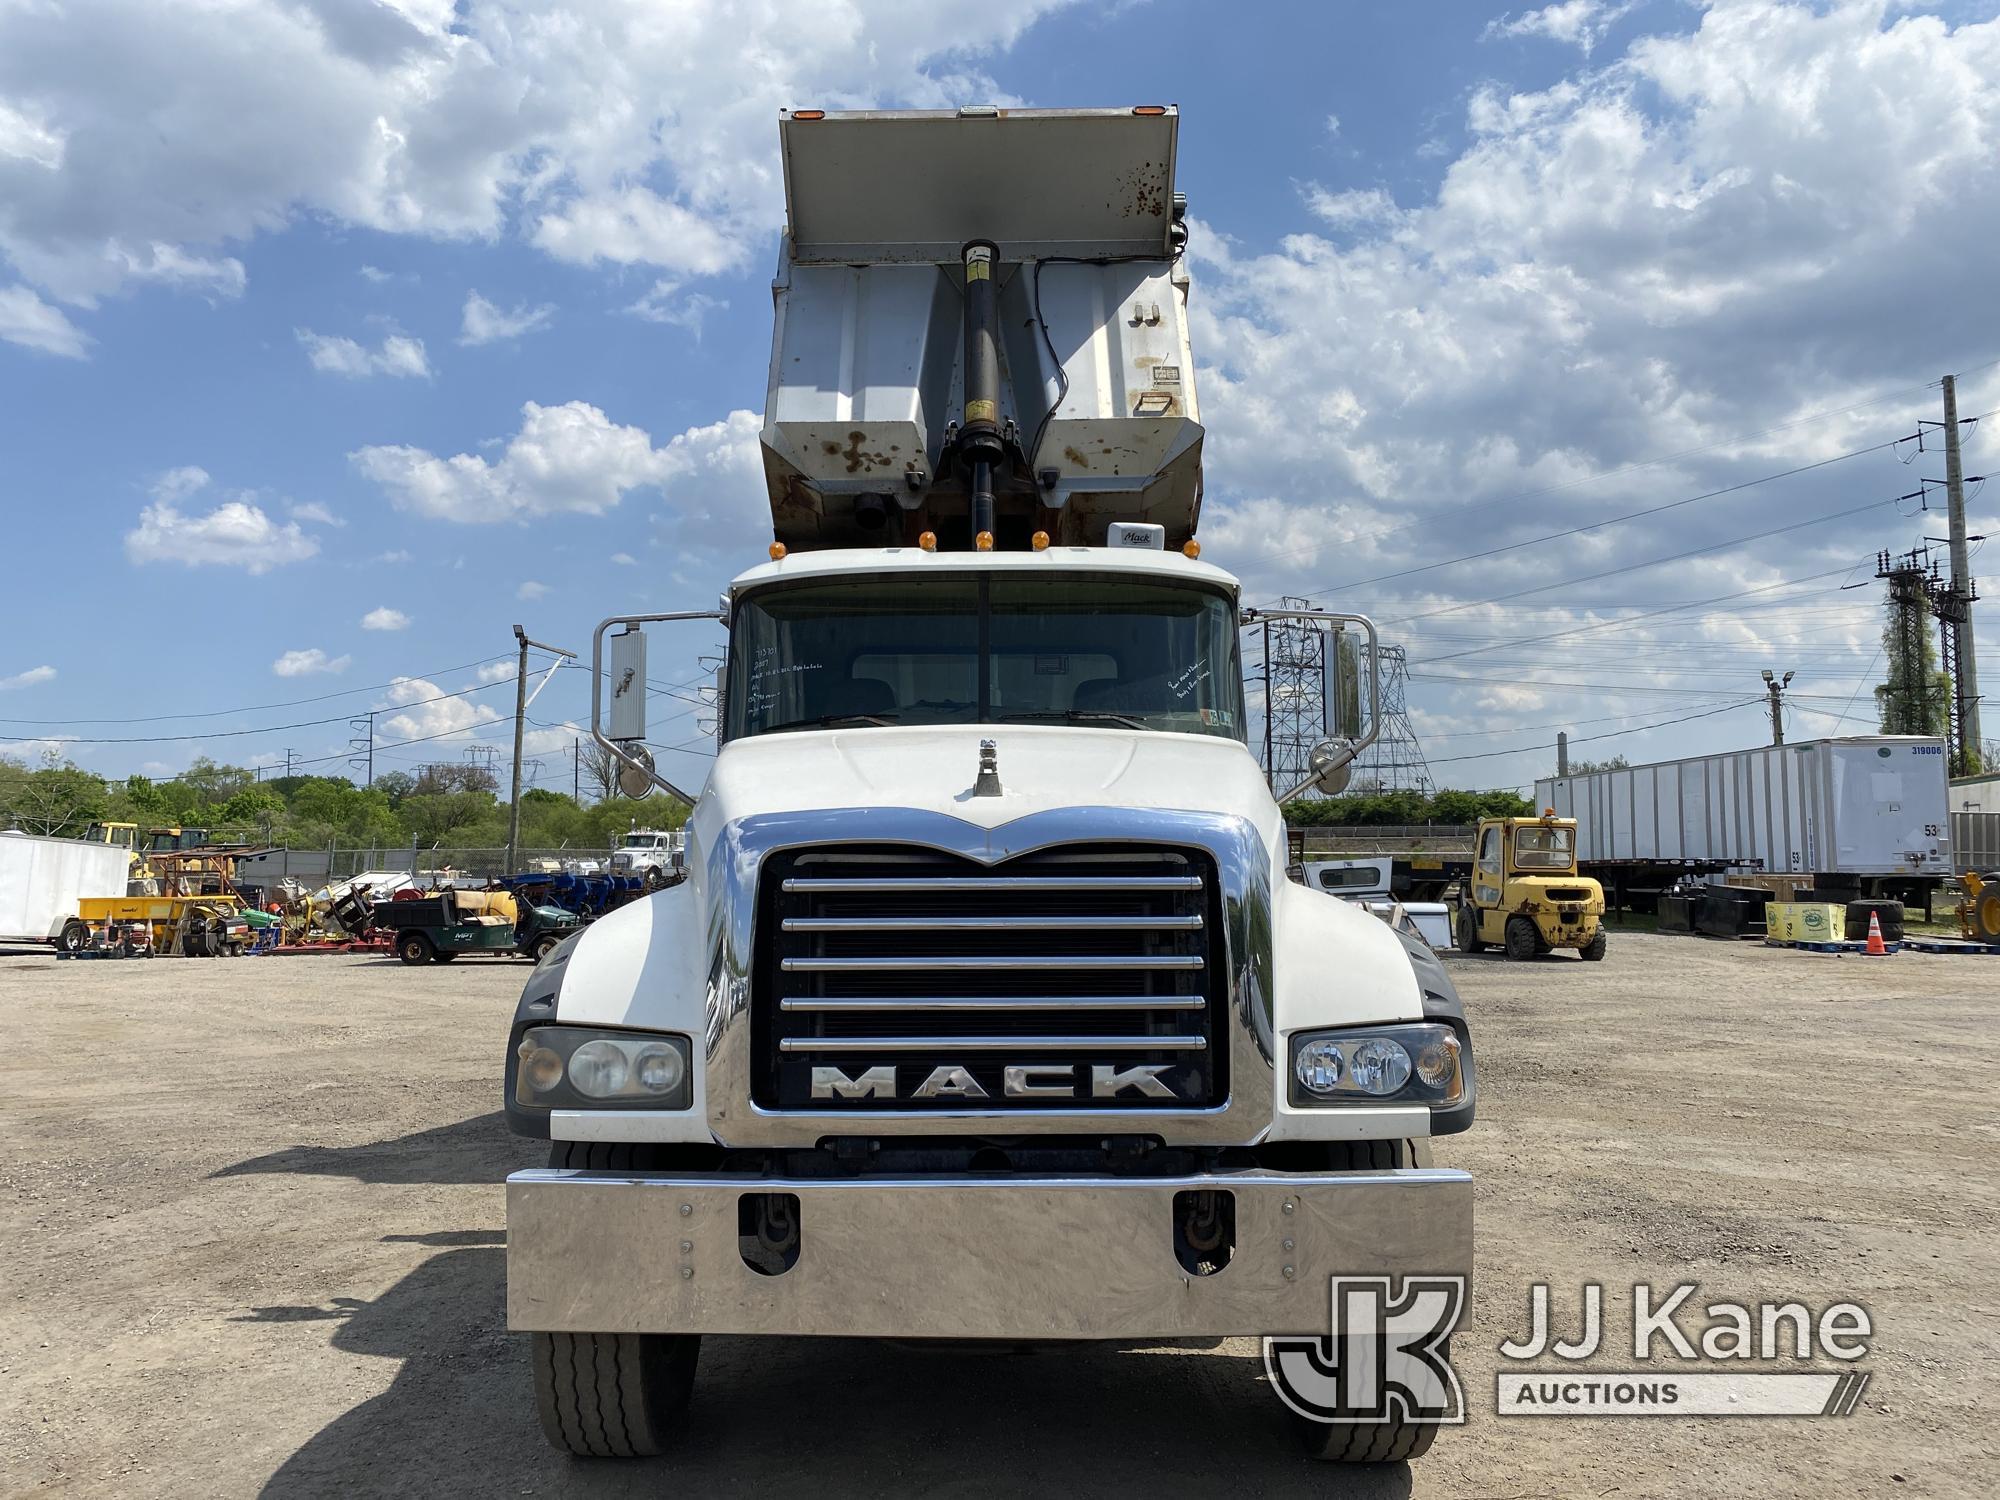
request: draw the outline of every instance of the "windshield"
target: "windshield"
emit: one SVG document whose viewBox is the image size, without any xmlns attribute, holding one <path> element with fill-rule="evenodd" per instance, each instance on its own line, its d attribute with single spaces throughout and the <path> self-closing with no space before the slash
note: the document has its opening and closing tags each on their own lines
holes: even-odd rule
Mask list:
<svg viewBox="0 0 2000 1500">
<path fill-rule="evenodd" d="M 1516 829 L 1515 846 L 1515 862 L 1518 868 L 1569 870 L 1573 864 L 1573 829 L 1545 826 L 1526 826 Z"/>
<path fill-rule="evenodd" d="M 761 591 L 738 604 L 731 639 L 727 705 L 728 737 L 855 724 L 1114 723 L 1139 728 L 1243 738 L 1243 715 L 1234 602 L 1221 593 L 1171 582 L 1114 575 L 1038 572 L 1033 574 L 940 574 L 824 580 Z"/>
</svg>

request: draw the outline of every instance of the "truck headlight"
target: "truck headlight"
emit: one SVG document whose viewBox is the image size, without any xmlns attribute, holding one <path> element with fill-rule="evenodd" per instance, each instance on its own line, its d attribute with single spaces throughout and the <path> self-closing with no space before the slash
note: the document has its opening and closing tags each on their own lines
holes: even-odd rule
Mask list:
<svg viewBox="0 0 2000 1500">
<path fill-rule="evenodd" d="M 1450 1107 L 1463 1101 L 1465 1089 L 1461 1040 L 1450 1026 L 1432 1023 L 1408 1023 L 1345 1031 L 1302 1034 L 1293 1036 L 1291 1102 L 1297 1107 L 1360 1102 L 1419 1103 L 1434 1107 Z"/>
<path fill-rule="evenodd" d="M 517 1047 L 515 1102 L 531 1108 L 629 1108 L 682 1109 L 690 1106 L 689 1038 L 673 1034 L 606 1031 L 584 1027 L 538 1026 L 525 1030 Z"/>
</svg>

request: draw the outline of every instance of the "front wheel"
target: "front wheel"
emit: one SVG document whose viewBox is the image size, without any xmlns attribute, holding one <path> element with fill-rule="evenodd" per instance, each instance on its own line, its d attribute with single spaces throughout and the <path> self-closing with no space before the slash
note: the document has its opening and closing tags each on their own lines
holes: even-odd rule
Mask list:
<svg viewBox="0 0 2000 1500">
<path fill-rule="evenodd" d="M 1326 1462 L 1383 1463 L 1417 1459 L 1429 1451 L 1438 1433 L 1440 1423 L 1402 1418 L 1351 1423 L 1319 1422 L 1293 1412 L 1291 1418 L 1294 1432 L 1308 1456 Z M 1439 1343 L 1439 1352 L 1448 1362 L 1450 1355 L 1449 1338 Z"/>
<path fill-rule="evenodd" d="M 537 963 L 546 959 L 562 941 L 561 936 L 554 934 L 548 934 L 539 939 L 532 948 L 532 956 Z"/>
<path fill-rule="evenodd" d="M 421 965 L 430 962 L 435 954 L 435 948 L 428 938 L 420 933 L 408 933 L 398 939 L 396 950 L 398 958 L 407 965 Z"/>
<path fill-rule="evenodd" d="M 1477 914 L 1470 904 L 1461 902 L 1457 915 L 1457 945 L 1461 951 L 1470 954 L 1482 953 L 1488 945 L 1479 937 Z"/>
<path fill-rule="evenodd" d="M 1579 948 L 1579 957 L 1586 962 L 1597 962 L 1603 959 L 1607 950 L 1607 934 L 1601 926 L 1590 940 Z"/>
<path fill-rule="evenodd" d="M 536 1332 L 532 1336 L 537 1409 L 544 1434 L 553 1446 L 583 1457 L 647 1457 L 662 1453 L 690 1399 L 701 1341 L 699 1334 L 585 1333 Z"/>
<path fill-rule="evenodd" d="M 1517 961 L 1532 959 L 1538 951 L 1539 937 L 1534 922 L 1529 918 L 1519 915 L 1508 918 L 1505 929 L 1505 950 L 1508 958 Z"/>
</svg>

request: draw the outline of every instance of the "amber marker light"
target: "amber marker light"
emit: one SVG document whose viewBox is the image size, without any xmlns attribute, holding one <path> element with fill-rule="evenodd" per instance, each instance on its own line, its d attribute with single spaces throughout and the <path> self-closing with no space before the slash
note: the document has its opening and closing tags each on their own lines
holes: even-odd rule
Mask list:
<svg viewBox="0 0 2000 1500">
<path fill-rule="evenodd" d="M 938 540 L 935 531 L 925 530 L 920 535 L 918 541 L 922 550 L 928 553 L 937 551 Z"/>
<path fill-rule="evenodd" d="M 1032 533 L 1031 544 L 1034 550 L 1038 552 L 1047 550 L 1050 544 L 1050 536 L 1046 531 L 1038 530 Z"/>
<path fill-rule="evenodd" d="M 774 541 L 769 546 L 769 556 L 772 561 L 781 561 L 786 557 L 788 548 L 782 542 Z"/>
<path fill-rule="evenodd" d="M 1201 550 L 1199 542 L 1191 538 L 1184 543 L 1181 549 L 1186 557 L 1192 560 L 1199 558 Z"/>
<path fill-rule="evenodd" d="M 992 532 L 982 530 L 975 536 L 975 548 L 982 552 L 991 552 L 994 547 L 994 537 Z"/>
<path fill-rule="evenodd" d="M 825 114 L 824 110 L 811 109 L 794 111 L 791 116 L 792 119 L 802 121 L 815 121 L 822 120 Z"/>
<path fill-rule="evenodd" d="M 1166 107 L 1159 105 L 1141 105 L 1133 108 L 1132 113 L 1137 116 L 1164 116 L 1167 112 Z"/>
</svg>

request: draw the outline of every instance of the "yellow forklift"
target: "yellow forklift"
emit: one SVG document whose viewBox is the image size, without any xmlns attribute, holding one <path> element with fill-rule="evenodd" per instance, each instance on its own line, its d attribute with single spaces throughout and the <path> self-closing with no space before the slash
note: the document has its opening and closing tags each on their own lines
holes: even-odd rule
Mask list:
<svg viewBox="0 0 2000 1500">
<path fill-rule="evenodd" d="M 1573 948 L 1584 961 L 1601 961 L 1606 951 L 1603 890 L 1596 880 L 1578 875 L 1575 820 L 1556 818 L 1551 808 L 1540 818 L 1486 819 L 1479 824 L 1472 870 L 1463 880 L 1455 930 L 1457 945 L 1464 953 L 1480 953 L 1490 946 L 1501 947 L 1509 958 L 1523 960 L 1560 948 Z"/>
</svg>

